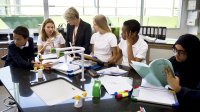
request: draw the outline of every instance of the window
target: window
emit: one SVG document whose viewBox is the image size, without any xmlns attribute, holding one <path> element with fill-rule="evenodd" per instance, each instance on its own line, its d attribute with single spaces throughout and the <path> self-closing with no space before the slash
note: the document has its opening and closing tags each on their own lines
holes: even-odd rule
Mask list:
<svg viewBox="0 0 200 112">
<path fill-rule="evenodd" d="M 179 22 L 180 22 L 179 18 L 181 11 L 181 5 L 180 0 L 145 0 L 144 5 L 144 11 L 143 15 L 144 15 L 143 25 L 148 26 L 164 26 L 168 28 L 178 28 L 179 26 Z"/>
<path fill-rule="evenodd" d="M 40 25 L 43 20 L 43 11 L 44 13 L 43 5 L 43 1 L 41 0 L 36 0 L 32 1 L 28 0 L 1 0 L 0 11 L 0 29 L 13 29 L 18 26 L 21 25 L 25 26 L 29 28 L 33 28 L 37 29 L 39 23 Z"/>
<path fill-rule="evenodd" d="M 182 0 L 59 0 L 59 2 L 55 0 L 48 0 L 48 7 L 45 7 L 48 9 L 49 17 L 53 19 L 57 25 L 60 23 L 66 23 L 63 17 L 63 15 L 66 9 L 72 6 L 76 8 L 79 12 L 82 19 L 87 22 L 91 24 L 95 15 L 99 14 L 103 14 L 107 16 L 108 20 L 112 27 L 121 27 L 124 21 L 130 19 L 136 19 L 141 22 L 143 26 L 164 26 L 168 28 L 179 28 L 180 21 L 181 9 Z M 30 28 L 38 28 L 38 24 L 42 23 L 44 15 L 44 8 L 43 4 L 44 0 L 36 0 L 32 1 L 28 0 L 0 0 L 0 29 L 7 29 L 11 28 L 12 29 L 19 25 L 24 25 Z M 141 8 L 143 8 L 143 12 L 141 15 Z M 142 7 L 141 3 L 145 3 Z M 143 18 L 143 20 L 140 19 Z"/>
</svg>

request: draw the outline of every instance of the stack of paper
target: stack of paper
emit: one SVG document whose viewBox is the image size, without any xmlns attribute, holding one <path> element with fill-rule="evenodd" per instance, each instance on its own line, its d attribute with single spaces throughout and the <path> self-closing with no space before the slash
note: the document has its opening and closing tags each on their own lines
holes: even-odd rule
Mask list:
<svg viewBox="0 0 200 112">
<path fill-rule="evenodd" d="M 98 80 L 100 80 L 102 84 L 105 88 L 109 94 L 115 94 L 113 93 L 126 90 L 130 91 L 132 88 L 132 79 L 129 78 L 129 77 L 113 76 L 107 76 L 107 75 L 102 77 Z"/>
<path fill-rule="evenodd" d="M 84 60 L 83 63 L 85 68 L 87 68 L 97 65 L 97 63 L 90 60 Z M 82 60 L 74 60 L 72 61 L 71 62 L 71 63 L 77 65 L 81 66 L 82 64 Z"/>
<path fill-rule="evenodd" d="M 43 64 L 48 63 L 52 63 L 53 65 L 56 64 L 57 64 L 61 61 L 58 59 L 45 59 L 47 60 L 43 60 L 42 63 Z"/>
<path fill-rule="evenodd" d="M 54 69 L 63 73 L 68 74 L 74 74 L 78 72 L 75 72 L 79 70 L 82 68 L 78 65 L 64 63 L 59 63 L 57 64 L 53 66 L 52 65 L 52 69 Z M 80 73 L 79 71 L 78 73 Z"/>
<path fill-rule="evenodd" d="M 57 59 L 57 54 L 44 54 L 46 55 L 42 55 L 42 57 L 44 60 L 47 59 Z"/>
<path fill-rule="evenodd" d="M 124 70 L 117 67 L 111 67 L 109 68 L 103 69 L 96 72 L 100 75 L 123 75 L 128 72 Z"/>
</svg>

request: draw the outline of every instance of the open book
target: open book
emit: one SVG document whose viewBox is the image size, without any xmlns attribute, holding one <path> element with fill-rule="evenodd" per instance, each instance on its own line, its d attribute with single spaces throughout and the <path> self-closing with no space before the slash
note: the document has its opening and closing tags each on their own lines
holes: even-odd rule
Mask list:
<svg viewBox="0 0 200 112">
<path fill-rule="evenodd" d="M 165 59 L 157 59 L 153 60 L 149 65 L 143 63 L 132 61 L 131 65 L 136 71 L 139 75 L 149 83 L 156 86 L 161 86 L 165 87 L 167 84 L 166 75 L 164 71 L 165 67 L 169 66 L 172 69 L 170 70 L 174 71 L 172 66 L 171 62 L 169 60 Z M 174 75 L 174 72 L 173 71 L 173 75 Z"/>
</svg>

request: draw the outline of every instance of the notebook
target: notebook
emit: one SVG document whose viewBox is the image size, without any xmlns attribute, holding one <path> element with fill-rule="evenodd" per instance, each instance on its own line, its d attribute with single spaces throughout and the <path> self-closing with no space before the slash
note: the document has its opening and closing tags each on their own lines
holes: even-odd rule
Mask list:
<svg viewBox="0 0 200 112">
<path fill-rule="evenodd" d="M 170 106 L 175 107 L 177 107 L 179 104 L 177 99 L 176 94 L 175 92 L 164 87 L 157 87 L 153 85 L 147 85 L 150 84 L 143 79 L 142 81 L 142 85 L 138 88 L 136 88 L 133 90 L 132 97 L 133 100 L 145 102 L 157 104 Z"/>
</svg>

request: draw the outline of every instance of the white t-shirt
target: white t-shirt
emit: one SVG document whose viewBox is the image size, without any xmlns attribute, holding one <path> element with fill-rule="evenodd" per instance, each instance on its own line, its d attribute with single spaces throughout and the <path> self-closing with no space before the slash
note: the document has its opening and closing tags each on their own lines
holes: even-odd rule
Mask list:
<svg viewBox="0 0 200 112">
<path fill-rule="evenodd" d="M 53 43 L 49 43 L 51 44 L 47 46 L 44 52 L 44 53 L 48 53 L 50 51 L 51 47 L 58 48 L 62 47 L 59 45 L 64 44 L 65 44 L 65 40 L 61 34 L 60 34 L 58 35 L 57 35 L 53 41 L 51 42 Z M 42 46 L 44 46 L 45 42 L 44 40 L 43 42 L 41 36 L 38 37 L 37 45 Z"/>
<path fill-rule="evenodd" d="M 145 63 L 146 63 L 146 55 L 148 48 L 148 44 L 142 39 L 144 38 L 139 37 L 138 41 L 133 45 L 132 46 L 133 52 L 133 56 L 139 58 L 143 59 L 142 62 Z M 126 39 L 125 41 L 122 37 L 121 40 L 119 44 L 118 45 L 119 47 L 122 51 L 122 56 L 123 54 L 122 61 L 122 65 L 129 66 L 128 57 L 127 44 Z"/>
<path fill-rule="evenodd" d="M 108 60 L 112 55 L 112 51 L 111 47 L 117 47 L 117 39 L 115 35 L 113 33 L 109 32 L 104 34 L 100 34 L 99 32 L 95 33 L 94 33 L 91 38 L 90 44 L 93 44 L 94 46 L 94 56 L 95 56 L 99 59 L 104 62 L 108 62 Z"/>
</svg>

